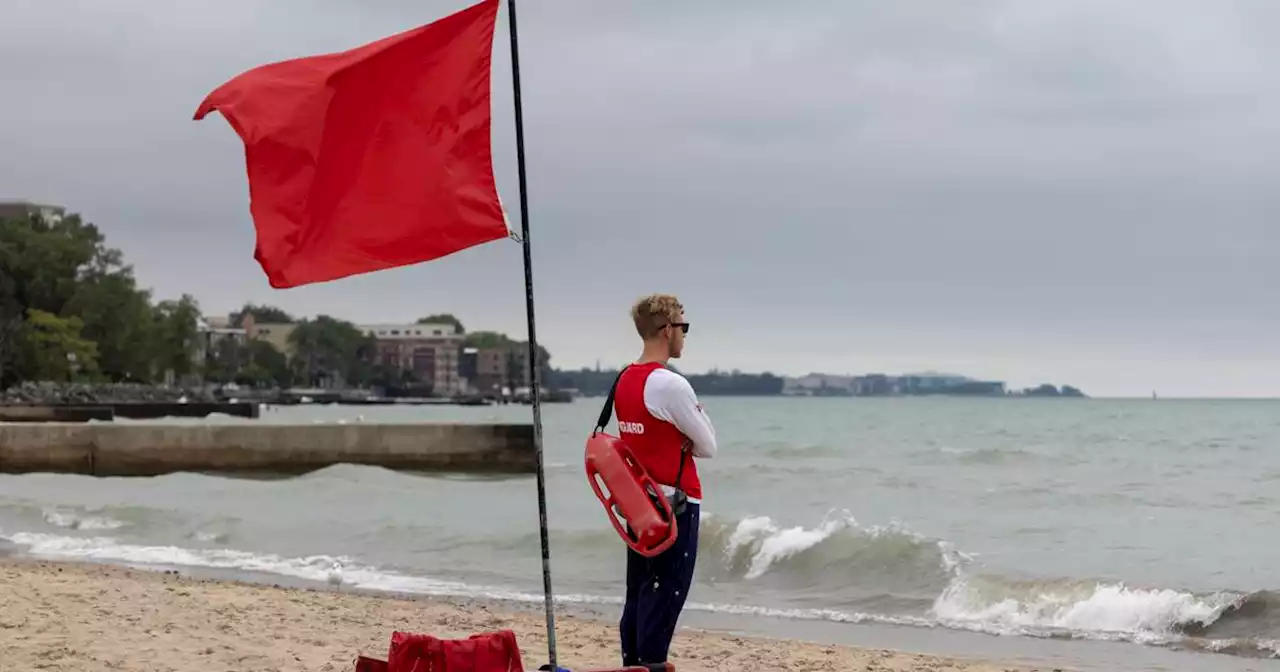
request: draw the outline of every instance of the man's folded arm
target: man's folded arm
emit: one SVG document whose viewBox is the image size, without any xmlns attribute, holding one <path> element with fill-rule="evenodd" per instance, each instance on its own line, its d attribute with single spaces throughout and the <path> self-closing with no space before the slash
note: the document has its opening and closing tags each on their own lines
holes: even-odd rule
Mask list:
<svg viewBox="0 0 1280 672">
<path fill-rule="evenodd" d="M 664 370 L 658 370 L 651 375 L 645 387 L 645 403 L 653 415 L 676 426 L 693 444 L 692 455 L 701 458 L 710 458 L 715 456 L 717 449 L 715 429 L 702 407 L 690 383 L 683 376 Z"/>
</svg>

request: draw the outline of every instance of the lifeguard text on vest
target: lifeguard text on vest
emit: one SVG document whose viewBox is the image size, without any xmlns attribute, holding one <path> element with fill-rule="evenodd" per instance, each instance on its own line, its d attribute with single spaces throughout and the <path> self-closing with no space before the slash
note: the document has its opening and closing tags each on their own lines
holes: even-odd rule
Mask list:
<svg viewBox="0 0 1280 672">
<path fill-rule="evenodd" d="M 639 422 L 619 421 L 618 426 L 620 432 L 632 434 L 644 434 L 645 428 L 644 424 Z"/>
</svg>

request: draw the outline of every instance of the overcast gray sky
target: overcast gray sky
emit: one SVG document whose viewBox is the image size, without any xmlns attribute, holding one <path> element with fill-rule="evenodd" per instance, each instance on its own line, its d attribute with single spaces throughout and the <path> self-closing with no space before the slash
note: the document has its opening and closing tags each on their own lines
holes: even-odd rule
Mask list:
<svg viewBox="0 0 1280 672">
<path fill-rule="evenodd" d="M 1280 162 L 1280 4 L 1272 0 L 883 0 L 671 2 L 555 0 L 523 3 L 519 13 L 539 335 L 559 365 L 618 364 L 638 351 L 626 314 L 633 298 L 655 290 L 681 295 L 693 325 L 683 369 L 738 368 L 782 373 L 946 370 L 1025 385 L 1073 382 L 1094 395 L 1280 395 L 1280 198 L 1273 186 Z M 0 0 L 0 196 L 65 204 L 100 225 L 160 297 L 192 292 L 208 313 L 226 313 L 247 301 L 274 304 L 301 315 L 328 313 L 356 321 L 407 321 L 432 312 L 455 312 L 469 328 L 524 333 L 523 277 L 518 243 L 498 241 L 437 262 L 291 290 L 272 290 L 255 261 L 241 143 L 220 116 L 191 122 L 195 106 L 214 87 L 254 64 L 350 47 L 433 20 L 469 3 L 443 0 Z M 495 150 L 503 199 L 518 222 L 505 3 L 495 47 Z"/>
</svg>

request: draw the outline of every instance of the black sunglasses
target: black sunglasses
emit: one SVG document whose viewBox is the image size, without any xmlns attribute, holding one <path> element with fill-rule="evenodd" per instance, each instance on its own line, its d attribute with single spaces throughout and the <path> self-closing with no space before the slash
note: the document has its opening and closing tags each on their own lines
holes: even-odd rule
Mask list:
<svg viewBox="0 0 1280 672">
<path fill-rule="evenodd" d="M 664 328 L 669 326 L 672 327 L 680 328 L 684 334 L 688 333 L 690 328 L 690 324 L 686 322 L 680 323 L 670 323 L 663 325 L 663 329 Z"/>
</svg>

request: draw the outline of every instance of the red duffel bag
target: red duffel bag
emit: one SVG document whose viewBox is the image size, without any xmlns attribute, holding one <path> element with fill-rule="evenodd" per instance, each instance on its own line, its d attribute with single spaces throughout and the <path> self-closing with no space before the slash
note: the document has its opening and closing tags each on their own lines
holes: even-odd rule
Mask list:
<svg viewBox="0 0 1280 672">
<path fill-rule="evenodd" d="M 388 658 L 386 662 L 361 656 L 357 661 L 356 672 L 525 672 L 514 633 L 508 629 L 495 632 L 473 635 L 464 639 L 441 639 L 431 635 L 393 632 Z"/>
</svg>

